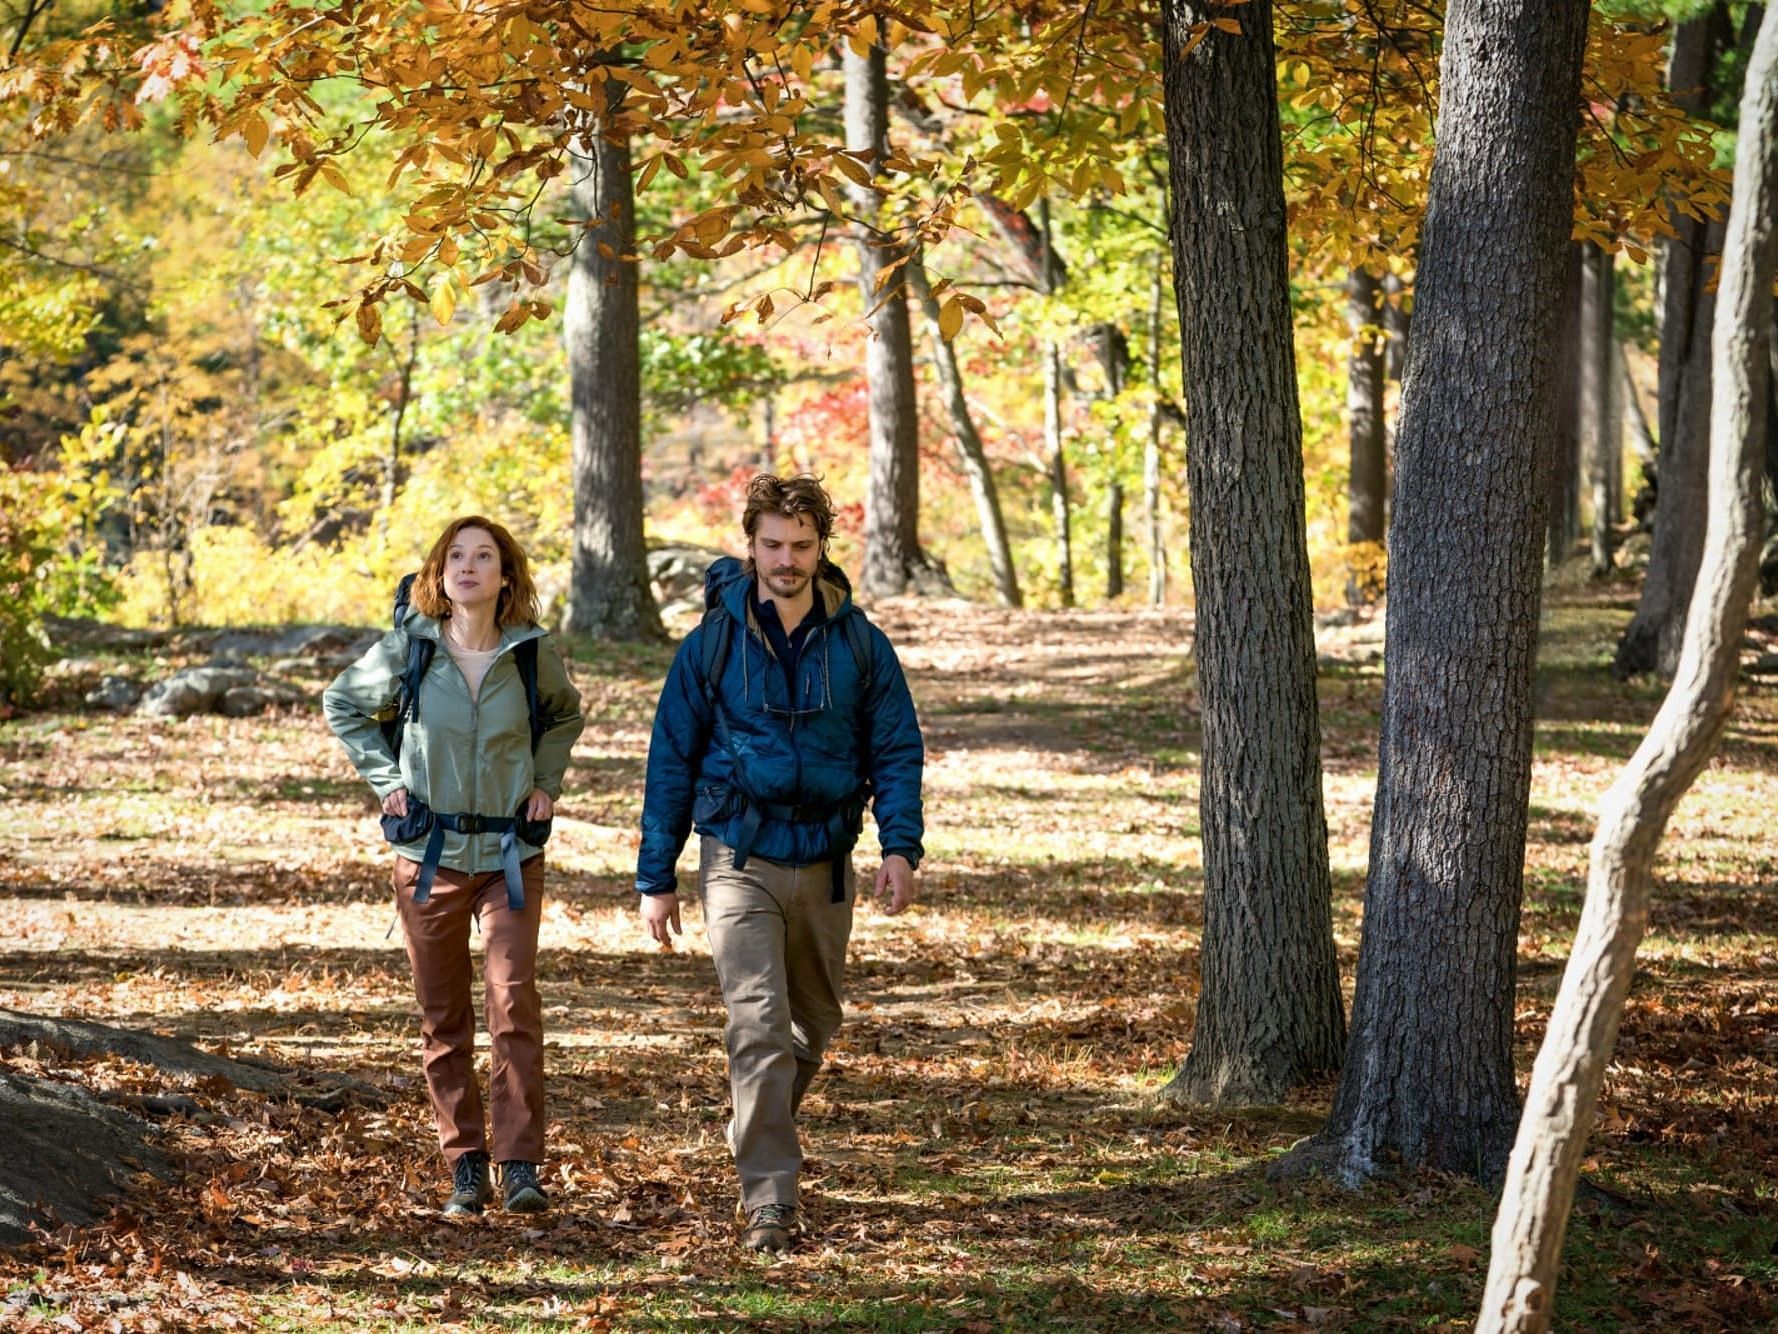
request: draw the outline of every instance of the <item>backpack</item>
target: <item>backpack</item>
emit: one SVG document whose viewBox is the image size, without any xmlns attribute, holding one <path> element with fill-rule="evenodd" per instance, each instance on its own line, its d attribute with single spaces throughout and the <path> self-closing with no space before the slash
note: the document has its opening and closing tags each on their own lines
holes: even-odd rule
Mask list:
<svg viewBox="0 0 1778 1334">
<path fill-rule="evenodd" d="M 379 717 L 379 725 L 392 757 L 399 759 L 406 725 L 410 719 L 419 719 L 418 698 L 421 681 L 430 665 L 437 646 L 435 640 L 408 635 L 406 664 L 398 680 L 396 697 L 391 714 L 387 719 Z M 525 692 L 532 750 L 535 751 L 546 726 L 542 720 L 538 693 L 538 639 L 529 639 L 514 646 L 513 655 Z M 411 589 L 416 576 L 410 572 L 398 582 L 393 601 L 392 624 L 395 629 L 404 629 L 411 612 Z"/>
</svg>

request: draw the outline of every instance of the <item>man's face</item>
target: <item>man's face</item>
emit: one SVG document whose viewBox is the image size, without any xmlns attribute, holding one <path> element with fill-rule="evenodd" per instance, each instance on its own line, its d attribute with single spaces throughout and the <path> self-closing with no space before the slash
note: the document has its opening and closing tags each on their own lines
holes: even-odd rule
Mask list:
<svg viewBox="0 0 1778 1334">
<path fill-rule="evenodd" d="M 820 556 L 820 542 L 816 529 L 804 516 L 760 515 L 749 549 L 757 571 L 766 588 L 775 598 L 794 598 L 801 594 L 814 576 Z"/>
</svg>

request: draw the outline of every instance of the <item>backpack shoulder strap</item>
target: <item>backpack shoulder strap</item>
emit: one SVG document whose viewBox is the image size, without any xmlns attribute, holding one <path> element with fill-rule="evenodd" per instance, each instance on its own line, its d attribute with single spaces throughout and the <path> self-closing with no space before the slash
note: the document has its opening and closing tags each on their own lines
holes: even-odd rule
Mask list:
<svg viewBox="0 0 1778 1334">
<path fill-rule="evenodd" d="M 538 668 L 539 640 L 534 638 L 523 641 L 514 647 L 513 654 L 525 692 L 532 750 L 536 750 L 545 728 L 541 713 L 538 685 Z"/>
<path fill-rule="evenodd" d="M 873 682 L 873 670 L 874 662 L 869 634 L 869 624 L 861 613 L 855 609 L 841 620 L 842 628 L 860 677 L 861 696 L 868 696 Z"/>
<path fill-rule="evenodd" d="M 714 714 L 718 706 L 718 686 L 728 657 L 730 636 L 727 625 L 732 618 L 726 609 L 719 603 L 708 608 L 701 622 L 699 677 L 706 703 Z"/>
<path fill-rule="evenodd" d="M 419 717 L 418 701 L 420 684 L 431 662 L 436 645 L 433 640 L 408 634 L 405 664 L 397 682 L 396 709 L 393 719 L 384 728 L 392 755 L 399 758 L 406 725 Z"/>
</svg>

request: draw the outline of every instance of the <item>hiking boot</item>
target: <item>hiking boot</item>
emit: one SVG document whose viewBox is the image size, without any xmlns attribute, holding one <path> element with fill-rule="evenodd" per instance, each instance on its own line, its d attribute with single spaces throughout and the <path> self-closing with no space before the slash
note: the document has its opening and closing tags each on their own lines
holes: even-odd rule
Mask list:
<svg viewBox="0 0 1778 1334">
<path fill-rule="evenodd" d="M 479 1150 L 460 1154 L 453 1166 L 453 1192 L 444 1206 L 443 1213 L 448 1216 L 468 1216 L 481 1214 L 492 1193 L 489 1170 L 489 1156 Z"/>
<path fill-rule="evenodd" d="M 544 1211 L 548 1206 L 548 1200 L 539 1182 L 536 1165 L 528 1162 L 513 1160 L 501 1164 L 501 1175 L 504 1192 L 503 1206 L 507 1211 L 527 1213 Z"/>
<path fill-rule="evenodd" d="M 751 1212 L 742 1243 L 747 1250 L 778 1252 L 788 1249 L 796 1222 L 796 1212 L 794 1206 L 782 1204 L 765 1204 Z"/>
</svg>

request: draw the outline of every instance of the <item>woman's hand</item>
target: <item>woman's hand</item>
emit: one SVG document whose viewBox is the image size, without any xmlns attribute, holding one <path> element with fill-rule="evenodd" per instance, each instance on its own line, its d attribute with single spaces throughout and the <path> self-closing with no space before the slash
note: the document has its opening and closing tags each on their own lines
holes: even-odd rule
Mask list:
<svg viewBox="0 0 1778 1334">
<path fill-rule="evenodd" d="M 406 817 L 408 810 L 408 794 L 406 788 L 397 788 L 382 799 L 381 808 L 385 814 L 399 818 Z"/>
<path fill-rule="evenodd" d="M 527 801 L 526 818 L 532 821 L 539 822 L 553 818 L 553 801 L 542 789 L 534 787 Z"/>
</svg>

